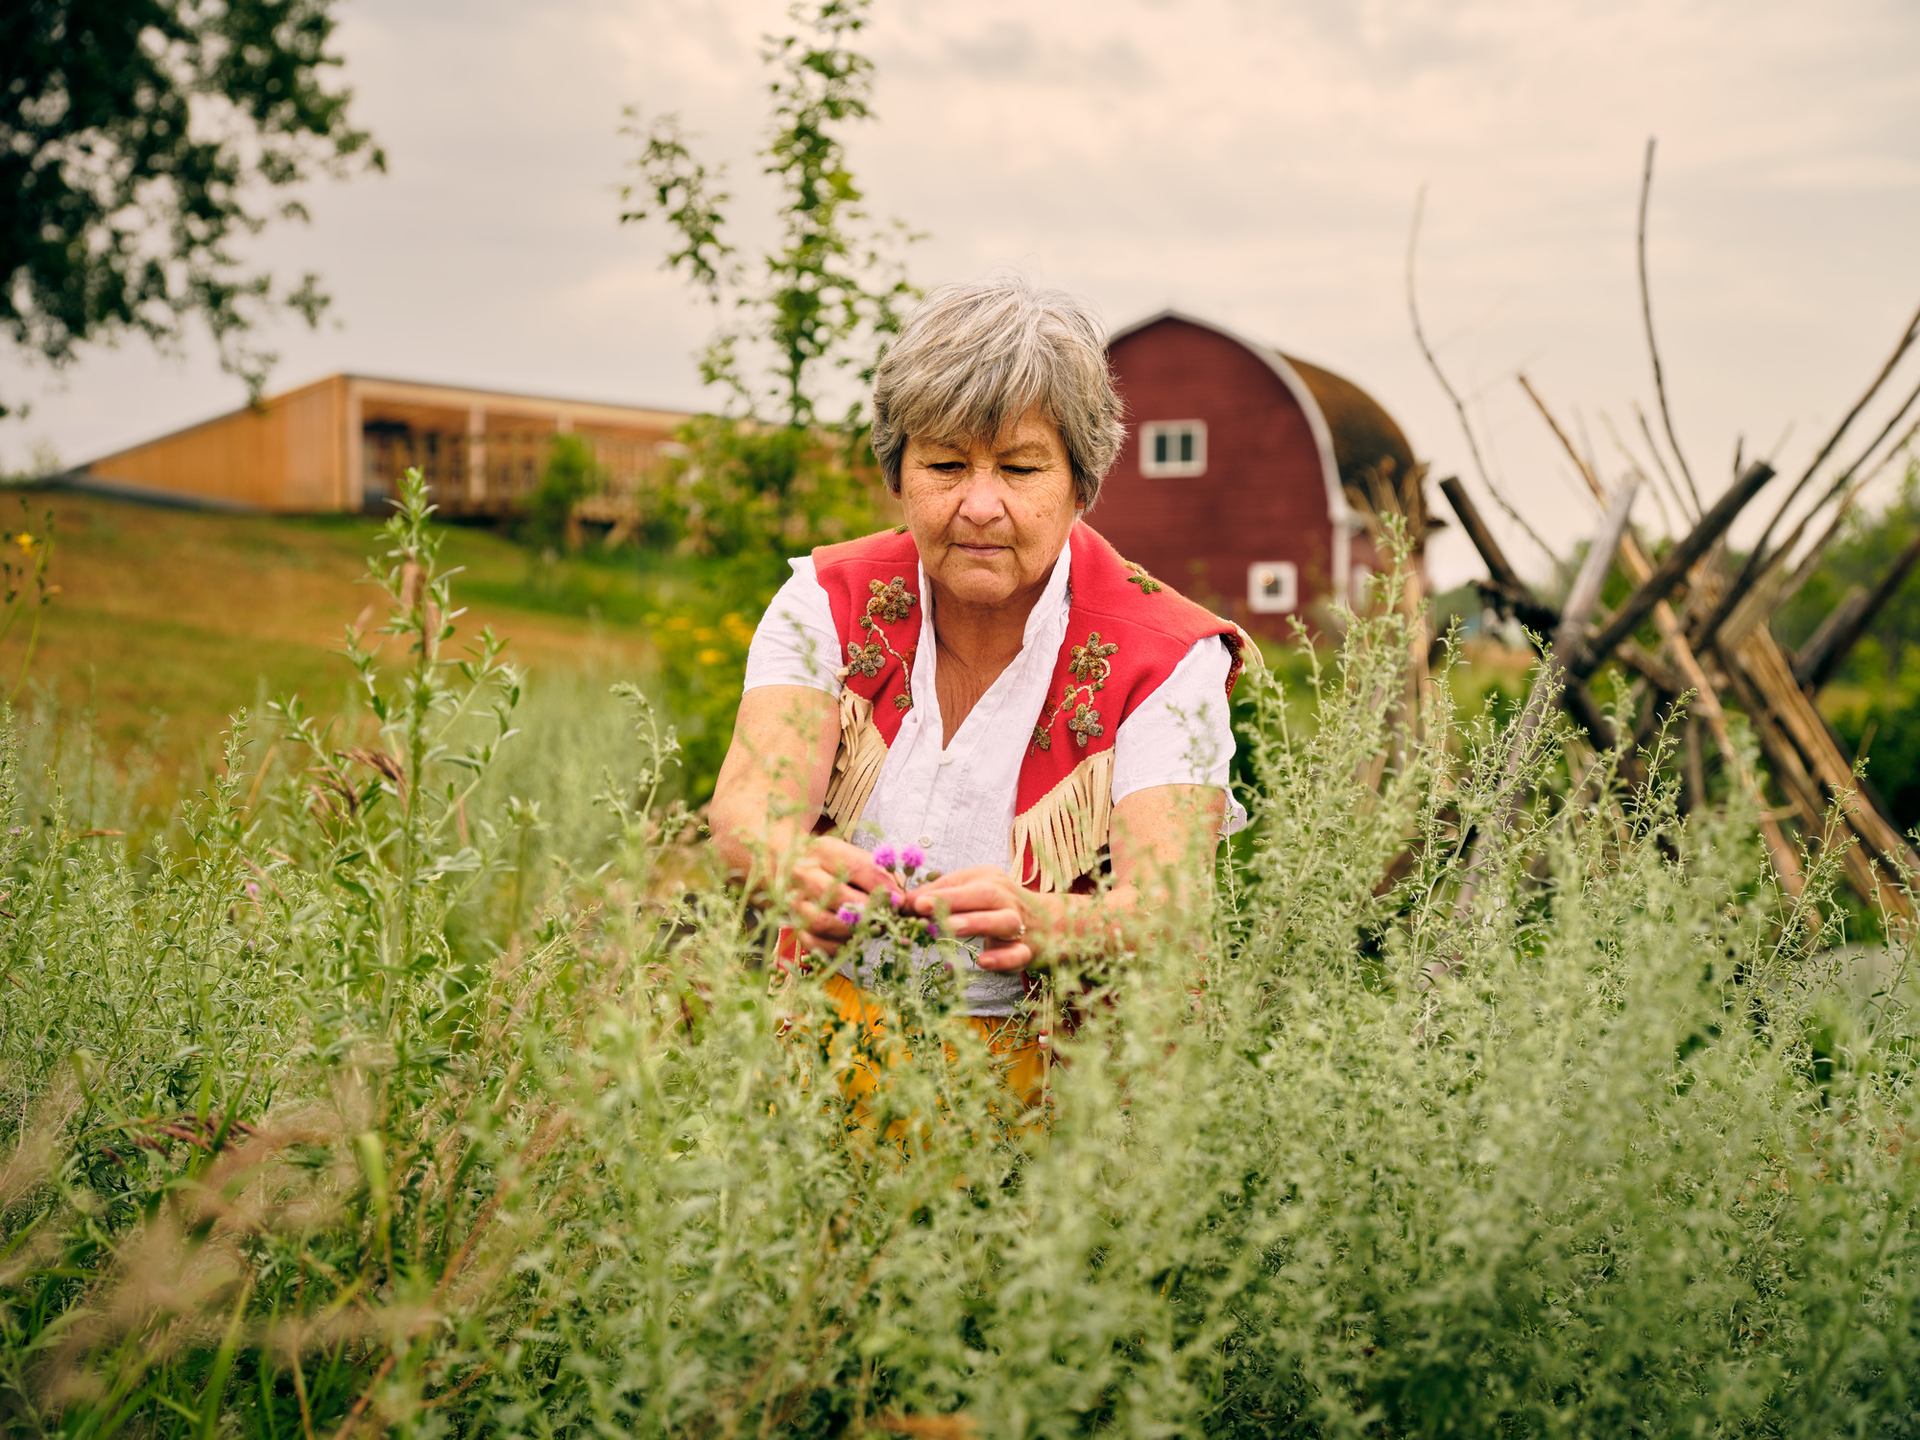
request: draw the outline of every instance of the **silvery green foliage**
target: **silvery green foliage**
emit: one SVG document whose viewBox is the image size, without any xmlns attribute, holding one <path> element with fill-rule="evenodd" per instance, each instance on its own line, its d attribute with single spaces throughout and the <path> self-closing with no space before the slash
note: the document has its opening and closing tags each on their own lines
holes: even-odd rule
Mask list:
<svg viewBox="0 0 1920 1440">
<path fill-rule="evenodd" d="M 822 980 L 773 967 L 771 922 L 704 877 L 658 802 L 674 739 L 643 703 L 618 745 L 548 745 L 551 790 L 602 795 L 604 829 L 552 877 L 514 876 L 549 813 L 491 781 L 514 743 L 518 688 L 492 645 L 451 659 L 452 604 L 417 494 L 393 535 L 391 656 L 357 645 L 372 729 L 348 736 L 289 708 L 279 741 L 301 761 L 259 771 L 241 746 L 169 847 L 133 857 L 102 842 L 58 790 L 25 786 L 13 735 L 0 749 L 0 1413 L 10 1433 L 446 1434 L 1461 1435 L 1912 1435 L 1919 1356 L 1912 980 L 1905 950 L 1838 959 L 1828 858 L 1799 902 L 1773 886 L 1747 813 L 1678 814 L 1666 788 L 1633 795 L 1553 723 L 1522 743 L 1486 716 L 1455 716 L 1437 684 L 1408 724 L 1407 634 L 1393 617 L 1356 619 L 1341 652 L 1312 676 L 1312 728 L 1272 678 L 1251 677 L 1255 828 L 1212 913 L 1094 978 L 1043 1114 L 1021 1114 L 965 1023 L 923 1006 L 910 1041 L 878 1041 L 836 1020 Z M 1461 903 L 1467 855 L 1492 827 L 1470 903 Z M 842 1083 L 867 1065 L 884 1080 L 858 1105 Z"/>
</svg>

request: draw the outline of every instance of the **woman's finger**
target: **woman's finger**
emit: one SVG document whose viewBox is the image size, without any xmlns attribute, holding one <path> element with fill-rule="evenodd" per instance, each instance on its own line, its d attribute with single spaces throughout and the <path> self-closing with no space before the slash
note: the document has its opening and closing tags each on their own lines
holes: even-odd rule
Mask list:
<svg viewBox="0 0 1920 1440">
<path fill-rule="evenodd" d="M 1005 876 L 994 878 L 984 877 L 946 888 L 926 887 L 911 892 L 908 899 L 917 914 L 932 915 L 940 905 L 954 913 L 1007 908 L 1015 903 Z"/>
<path fill-rule="evenodd" d="M 830 958 L 837 956 L 841 946 L 841 942 L 824 938 L 803 930 L 795 932 L 796 942 L 808 952 Z"/>
<path fill-rule="evenodd" d="M 959 938 L 978 936 L 994 939 L 1014 940 L 1023 937 L 1025 920 L 1017 909 L 1004 907 L 1000 908 L 951 913 L 943 929 L 948 936 Z"/>
<path fill-rule="evenodd" d="M 837 909 L 849 906 L 857 910 L 864 909 L 870 900 L 869 893 L 850 883 L 843 882 L 835 875 L 810 865 L 795 870 L 796 887 L 806 900 L 823 908 Z"/>
<path fill-rule="evenodd" d="M 982 970 L 1002 972 L 1023 970 L 1035 961 L 1035 951 L 1025 940 L 1014 940 L 1004 944 L 987 947 L 976 959 L 976 963 Z"/>
<path fill-rule="evenodd" d="M 847 842 L 830 837 L 819 837 L 810 845 L 807 860 L 820 866 L 823 871 L 869 892 L 896 884 L 887 872 L 875 863 L 870 853 Z"/>
<path fill-rule="evenodd" d="M 932 892 L 943 892 L 985 881 L 1011 884 L 1011 876 L 1003 869 L 992 866 L 972 866 L 948 872 L 924 883 L 917 889 Z"/>
<path fill-rule="evenodd" d="M 804 900 L 796 900 L 793 908 L 796 918 L 800 920 L 802 932 L 838 942 L 850 937 L 851 927 L 842 921 L 837 914 Z"/>
</svg>

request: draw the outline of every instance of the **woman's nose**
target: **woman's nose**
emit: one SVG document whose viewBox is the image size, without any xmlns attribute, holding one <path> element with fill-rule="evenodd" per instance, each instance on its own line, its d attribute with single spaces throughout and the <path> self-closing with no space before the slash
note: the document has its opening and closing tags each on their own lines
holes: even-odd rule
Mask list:
<svg viewBox="0 0 1920 1440">
<path fill-rule="evenodd" d="M 960 515 L 972 523 L 985 524 L 998 519 L 1004 512 L 1004 499 L 997 474 L 993 469 L 975 468 L 969 472 L 959 508 Z"/>
</svg>

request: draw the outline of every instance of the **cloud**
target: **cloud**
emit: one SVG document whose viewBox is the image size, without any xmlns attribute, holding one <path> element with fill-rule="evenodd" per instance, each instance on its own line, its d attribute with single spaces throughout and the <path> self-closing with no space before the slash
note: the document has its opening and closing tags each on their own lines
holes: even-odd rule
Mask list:
<svg viewBox="0 0 1920 1440">
<path fill-rule="evenodd" d="M 1442 473 L 1468 467 L 1454 418 L 1412 346 L 1404 299 L 1405 246 L 1415 193 L 1429 196 L 1419 273 L 1427 321 L 1503 468 L 1557 539 L 1575 536 L 1591 519 L 1555 476 L 1563 461 L 1512 381 L 1524 365 L 1607 454 L 1601 412 L 1631 430 L 1632 405 L 1651 401 L 1634 279 L 1633 220 L 1645 137 L 1661 137 L 1650 242 L 1655 298 L 1684 443 L 1717 484 L 1739 433 L 1762 445 L 1791 419 L 1804 456 L 1874 367 L 1916 297 L 1912 236 L 1920 232 L 1919 88 L 1920 11 L 1907 0 L 1845 0 L 1823 12 L 1772 0 L 1539 0 L 1167 0 L 985 0 L 959 7 L 878 1 L 863 39 L 876 63 L 876 124 L 853 132 L 851 154 L 873 210 L 930 232 L 912 267 L 926 282 L 1009 264 L 1085 293 L 1117 324 L 1173 303 L 1341 370 L 1380 396 Z M 736 239 L 748 253 L 772 237 L 771 194 L 755 154 L 766 124 L 760 37 L 785 25 L 786 0 L 574 0 L 543 6 L 429 2 L 346 9 L 340 35 L 359 114 L 393 156 L 393 174 L 315 191 L 315 225 L 264 242 L 274 263 L 322 269 L 337 294 L 345 331 L 283 337 L 288 382 L 341 365 L 674 404 L 698 398 L 690 361 L 710 322 L 700 301 L 658 266 L 667 238 L 657 226 L 618 227 L 614 194 L 635 145 L 616 134 L 622 105 L 679 114 L 705 158 L 727 161 Z M 183 372 L 133 347 L 88 358 L 64 390 L 11 360 L 0 362 L 0 390 L 42 400 L 38 429 L 0 437 L 9 455 L 44 434 L 73 457 L 230 405 L 235 391 L 197 346 Z M 1464 567 L 1455 536 L 1441 569 Z"/>
</svg>

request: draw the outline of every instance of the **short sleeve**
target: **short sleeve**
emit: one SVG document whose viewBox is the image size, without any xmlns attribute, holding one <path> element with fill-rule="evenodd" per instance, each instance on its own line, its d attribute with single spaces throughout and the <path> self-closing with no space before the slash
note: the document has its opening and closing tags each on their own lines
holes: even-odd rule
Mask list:
<svg viewBox="0 0 1920 1440">
<path fill-rule="evenodd" d="M 1221 834 L 1232 834 L 1247 825 L 1248 814 L 1232 793 L 1230 780 L 1234 746 L 1226 684 L 1232 661 L 1231 652 L 1218 636 L 1209 636 L 1196 643 L 1164 682 L 1123 721 L 1115 737 L 1114 803 L 1139 790 L 1170 784 L 1217 786 L 1227 793 L 1227 811 Z"/>
<path fill-rule="evenodd" d="M 818 580 L 811 557 L 804 556 L 789 561 L 793 573 L 774 596 L 756 628 L 748 650 L 743 690 L 775 685 L 801 685 L 838 695 L 842 687 L 837 641 L 828 596 Z"/>
</svg>

